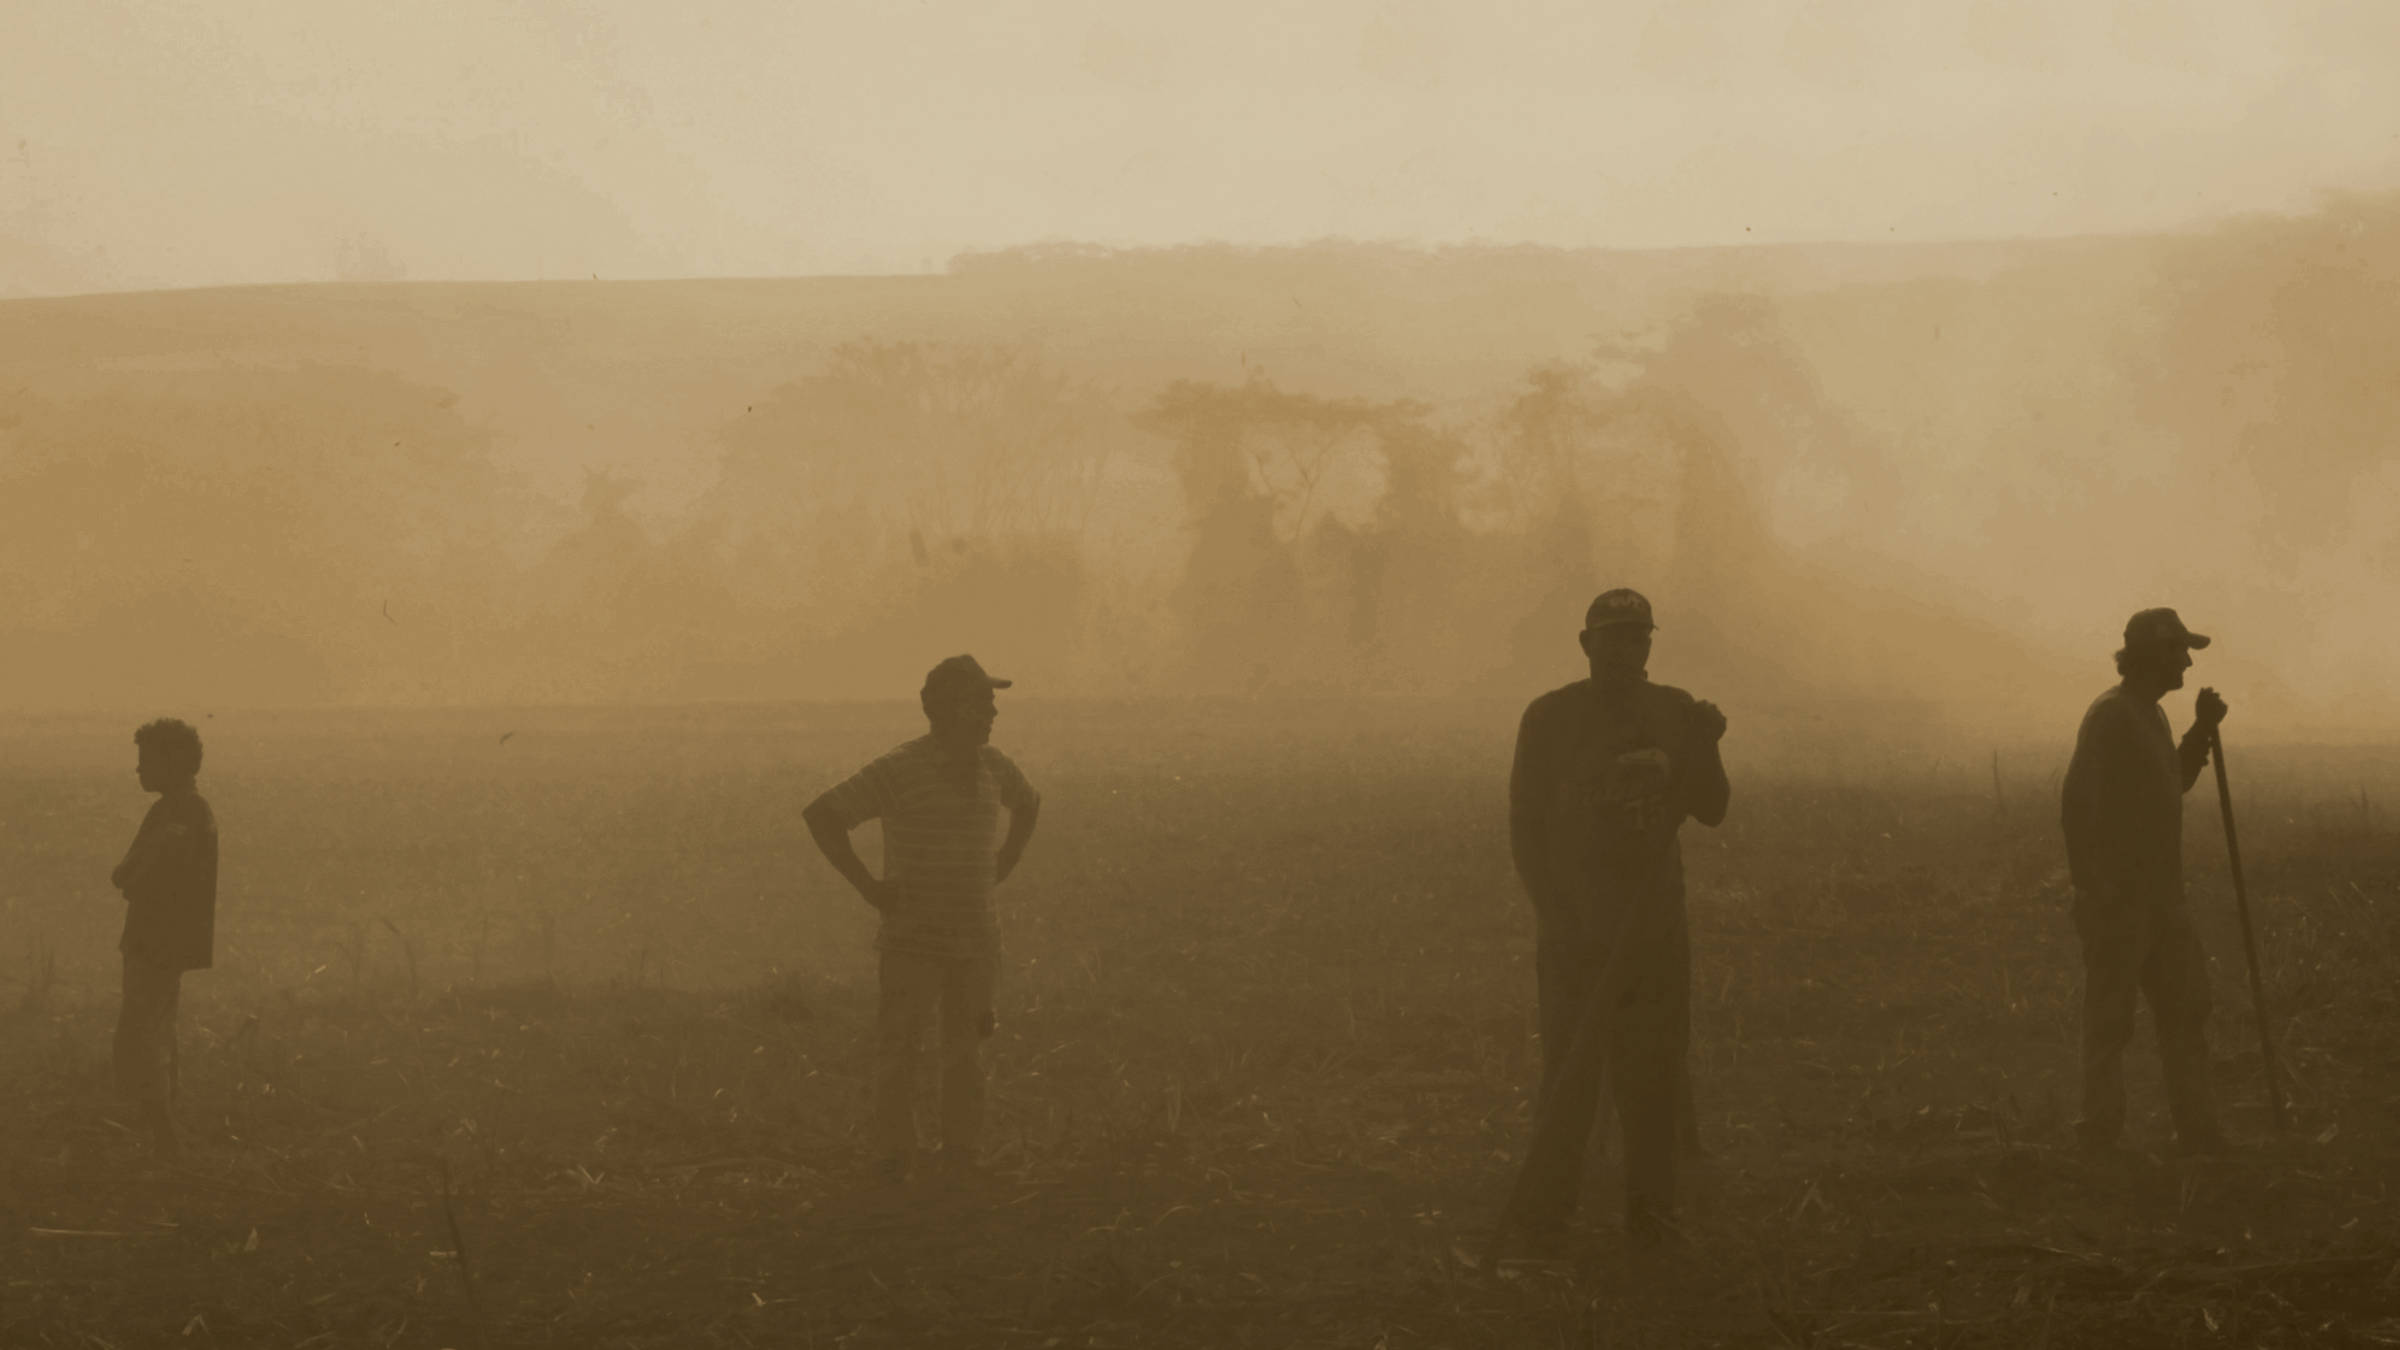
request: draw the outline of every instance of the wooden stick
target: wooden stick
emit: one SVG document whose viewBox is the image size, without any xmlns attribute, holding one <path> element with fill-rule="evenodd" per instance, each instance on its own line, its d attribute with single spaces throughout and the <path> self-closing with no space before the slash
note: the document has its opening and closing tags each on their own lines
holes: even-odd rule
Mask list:
<svg viewBox="0 0 2400 1350">
<path fill-rule="evenodd" d="M 2220 727 L 2210 727 L 2210 749 L 2218 791 L 2235 895 L 2247 962 L 2249 983 L 2262 1051 L 2262 1063 L 2275 1127 L 2279 1133 L 2288 1133 L 2289 1126 L 2269 1024 L 2256 939 L 2241 863 Z"/>
</svg>

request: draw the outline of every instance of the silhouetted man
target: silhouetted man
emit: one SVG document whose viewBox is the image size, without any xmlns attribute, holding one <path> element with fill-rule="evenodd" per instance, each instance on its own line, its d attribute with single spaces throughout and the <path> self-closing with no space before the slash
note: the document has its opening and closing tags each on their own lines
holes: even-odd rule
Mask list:
<svg viewBox="0 0 2400 1350">
<path fill-rule="evenodd" d="M 2177 744 L 2160 699 L 2182 685 L 2194 650 L 2208 646 L 2210 638 L 2188 631 L 2173 609 L 2142 610 L 2128 621 L 2116 662 L 2121 681 L 2093 701 L 2083 719 L 2062 792 L 2062 822 L 2075 893 L 2074 916 L 2085 956 L 2082 1144 L 2097 1152 L 2116 1148 L 2125 1122 L 2122 1058 L 2133 1033 L 2137 995 L 2147 995 L 2156 1028 L 2167 1093 L 2181 1149 L 2201 1153 L 2226 1147 L 2211 1102 L 2205 1029 L 2211 1003 L 2206 958 L 2184 903 L 2181 867 L 2182 799 L 2206 765 L 2214 729 L 2226 714 L 2226 704 L 2210 688 L 2199 691 L 2193 722 Z"/>
<path fill-rule="evenodd" d="M 1562 1137 L 1573 1141 L 1551 1159 L 1537 1149 L 1527 1165 L 1556 1173 L 1524 1178 L 1529 1204 L 1516 1220 L 1537 1237 L 1556 1237 L 1574 1212 L 1599 1086 L 1598 1056 L 1605 1056 L 1623 1136 L 1627 1229 L 1638 1244 L 1664 1237 L 1674 1208 L 1677 1117 L 1687 1084 L 1690 957 L 1677 829 L 1686 817 L 1714 827 L 1725 817 L 1730 791 L 1718 748 L 1726 722 L 1716 706 L 1646 679 L 1653 627 L 1651 605 L 1637 592 L 1616 588 L 1591 603 L 1580 638 L 1591 676 L 1535 699 L 1521 721 L 1510 785 L 1511 840 L 1515 866 L 1538 915 L 1537 964 L 1545 1102 L 1557 1095 Z M 1613 999 L 1593 1010 L 1612 958 L 1616 961 Z M 1587 1025 L 1600 1032 L 1599 1042 L 1578 1045 L 1578 1030 Z"/>
<path fill-rule="evenodd" d="M 941 1042 L 941 1128 L 943 1164 L 956 1173 L 972 1169 L 984 1104 L 979 1042 L 994 1030 L 992 1002 L 997 953 L 991 891 L 1015 869 L 1034 830 L 1041 799 L 1012 761 L 988 742 L 997 713 L 995 693 L 1013 682 L 990 677 L 972 656 L 960 655 L 935 665 L 920 692 L 931 731 L 886 753 L 809 804 L 802 816 L 827 859 L 881 915 L 875 1126 L 882 1174 L 889 1180 L 905 1179 L 916 1152 L 915 1090 L 919 1050 L 926 1024 L 938 1014 Z M 852 846 L 848 832 L 870 819 L 883 821 L 885 876 L 869 873 Z M 995 852 L 998 817 L 1004 807 L 1010 814 L 1009 830 Z"/>
<path fill-rule="evenodd" d="M 120 943 L 123 976 L 121 1008 L 112 1050 L 116 1080 L 161 1154 L 172 1157 L 181 1150 L 172 1113 L 178 1088 L 176 1022 L 182 973 L 211 967 L 219 842 L 213 812 L 195 788 L 203 751 L 197 730 L 182 721 L 162 718 L 136 730 L 137 777 L 142 790 L 159 794 L 110 880 L 129 902 Z"/>
</svg>

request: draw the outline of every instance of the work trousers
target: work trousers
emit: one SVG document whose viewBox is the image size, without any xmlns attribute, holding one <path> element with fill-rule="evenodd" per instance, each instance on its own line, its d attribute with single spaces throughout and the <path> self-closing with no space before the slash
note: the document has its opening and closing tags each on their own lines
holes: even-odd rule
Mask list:
<svg viewBox="0 0 2400 1350">
<path fill-rule="evenodd" d="M 1649 907 L 1621 936 L 1627 947 L 1617 995 L 1598 1023 L 1599 1046 L 1576 1045 L 1618 934 L 1558 933 L 1547 923 L 1537 945 L 1537 973 L 1544 1069 L 1541 1110 L 1560 1112 L 1559 1128 L 1572 1136 L 1572 1146 L 1555 1150 L 1548 1175 L 1525 1177 L 1529 1227 L 1562 1224 L 1578 1206 L 1586 1149 L 1603 1095 L 1603 1074 L 1592 1065 L 1571 1066 L 1570 1056 L 1605 1055 L 1605 1082 L 1613 1097 L 1622 1138 L 1626 1220 L 1633 1227 L 1675 1211 L 1677 1116 L 1687 1111 L 1690 1010 L 1690 955 L 1687 917 L 1680 896 L 1658 896 L 1636 902 Z"/>
<path fill-rule="evenodd" d="M 979 1058 L 980 1041 L 990 1033 L 995 963 L 990 957 L 947 957 L 888 951 L 881 953 L 875 1124 L 877 1144 L 885 1158 L 906 1162 L 917 1150 L 916 1093 L 926 1029 L 939 1022 L 941 1140 L 946 1159 L 958 1163 L 974 1159 L 984 1106 L 984 1080 Z"/>
<path fill-rule="evenodd" d="M 182 970 L 130 953 L 123 956 L 122 1000 L 113 1045 L 113 1068 L 119 1092 L 153 1122 L 169 1117 L 178 1087 L 178 1058 L 176 1026 Z"/>
<path fill-rule="evenodd" d="M 2206 957 L 2189 915 L 2181 902 L 2148 903 L 2117 893 L 2078 895 L 2074 914 L 2086 961 L 2083 1012 L 2083 1118 L 2076 1128 L 2087 1146 L 2112 1146 L 2121 1138 L 2126 1114 L 2122 1059 L 2134 1032 L 2137 997 L 2148 1000 L 2160 1051 L 2169 1106 L 2180 1138 L 2188 1143 L 2214 1139 L 2218 1131 L 2211 1094 L 2205 1028 L 2212 1007 Z"/>
</svg>

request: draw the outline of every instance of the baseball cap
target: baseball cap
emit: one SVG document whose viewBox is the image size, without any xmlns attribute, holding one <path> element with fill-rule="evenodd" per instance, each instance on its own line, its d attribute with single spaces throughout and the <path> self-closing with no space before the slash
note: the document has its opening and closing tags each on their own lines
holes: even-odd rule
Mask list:
<svg viewBox="0 0 2400 1350">
<path fill-rule="evenodd" d="M 2123 638 L 2128 647 L 2156 645 L 2178 645 L 2194 649 L 2205 648 L 2210 645 L 2211 638 L 2189 631 L 2172 608 L 2152 608 L 2135 613 L 2126 623 Z"/>
<path fill-rule="evenodd" d="M 921 693 L 922 697 L 946 696 L 951 694 L 1010 688 L 1014 681 L 990 676 L 972 655 L 961 654 L 940 661 L 927 673 Z"/>
<path fill-rule="evenodd" d="M 1626 588 L 1616 588 L 1604 592 L 1595 599 L 1587 610 L 1585 625 L 1587 631 L 1622 625 L 1636 625 L 1646 628 L 1655 628 L 1649 601 L 1636 591 Z"/>
</svg>

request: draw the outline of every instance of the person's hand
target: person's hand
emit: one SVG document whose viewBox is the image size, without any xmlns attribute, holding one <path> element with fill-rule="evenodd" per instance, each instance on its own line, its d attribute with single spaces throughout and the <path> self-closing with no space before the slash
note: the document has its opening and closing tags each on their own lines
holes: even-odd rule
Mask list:
<svg viewBox="0 0 2400 1350">
<path fill-rule="evenodd" d="M 995 864 L 995 884 L 1006 881 L 1021 860 L 1021 853 L 1013 853 L 1004 849 L 997 856 Z"/>
<path fill-rule="evenodd" d="M 861 888 L 861 895 L 869 905 L 879 911 L 888 910 L 899 898 L 899 888 L 890 879 L 876 878 Z"/>
<path fill-rule="evenodd" d="M 1693 725 L 1705 743 L 1712 744 L 1720 740 L 1727 730 L 1727 721 L 1721 710 L 1712 702 L 1703 700 L 1696 703 L 1693 708 Z"/>
<path fill-rule="evenodd" d="M 2228 706 L 2212 687 L 2199 690 L 2195 705 L 2195 721 L 2198 726 L 2213 732 L 2226 716 Z"/>
<path fill-rule="evenodd" d="M 1667 819 L 1667 796 L 1663 793 L 1653 793 L 1627 801 L 1623 805 L 1626 825 L 1636 833 L 1649 834 L 1662 827 Z"/>
<path fill-rule="evenodd" d="M 141 877 L 161 859 L 177 849 L 188 830 L 180 824 L 159 825 L 146 820 L 124 858 L 111 873 L 111 885 L 122 892 Z"/>
</svg>

